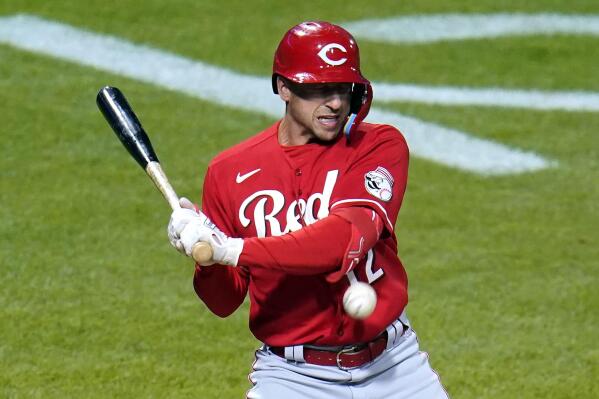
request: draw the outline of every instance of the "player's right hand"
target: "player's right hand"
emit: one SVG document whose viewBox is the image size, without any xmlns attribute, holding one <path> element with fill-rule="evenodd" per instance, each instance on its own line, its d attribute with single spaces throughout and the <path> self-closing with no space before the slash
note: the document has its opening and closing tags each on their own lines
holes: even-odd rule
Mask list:
<svg viewBox="0 0 599 399">
<path fill-rule="evenodd" d="M 196 223 L 203 223 L 202 215 L 195 208 L 192 202 L 184 197 L 180 197 L 179 202 L 181 208 L 173 211 L 167 228 L 168 237 L 171 244 L 181 253 L 186 254 L 185 248 L 181 240 L 181 233 L 188 224 L 193 221 Z"/>
</svg>

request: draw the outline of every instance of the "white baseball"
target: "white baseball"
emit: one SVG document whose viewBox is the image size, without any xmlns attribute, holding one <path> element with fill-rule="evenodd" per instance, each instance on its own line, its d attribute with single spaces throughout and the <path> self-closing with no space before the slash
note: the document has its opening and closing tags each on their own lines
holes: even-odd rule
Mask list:
<svg viewBox="0 0 599 399">
<path fill-rule="evenodd" d="M 375 308 L 377 301 L 376 291 L 369 284 L 362 282 L 355 282 L 347 289 L 343 297 L 343 305 L 346 312 L 349 315 L 353 318 L 361 320 L 366 318 L 371 315 Z"/>
</svg>

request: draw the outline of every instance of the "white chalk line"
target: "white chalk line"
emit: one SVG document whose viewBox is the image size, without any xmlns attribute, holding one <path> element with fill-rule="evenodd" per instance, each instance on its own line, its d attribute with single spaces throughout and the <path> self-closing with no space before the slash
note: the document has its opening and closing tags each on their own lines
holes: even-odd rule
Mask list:
<svg viewBox="0 0 599 399">
<path fill-rule="evenodd" d="M 284 108 L 281 100 L 270 91 L 270 78 L 243 75 L 198 61 L 191 60 L 180 56 L 106 35 L 102 35 L 28 15 L 18 15 L 0 18 L 0 42 L 22 49 L 78 63 L 187 94 L 191 96 L 223 105 L 265 114 L 277 118 L 281 116 Z M 538 170 L 554 165 L 553 163 L 533 153 L 510 148 L 504 145 L 473 137 L 463 132 L 388 111 L 381 110 L 374 107 L 367 120 L 391 124 L 403 131 L 413 155 L 456 168 L 484 175 L 499 175 Z"/>
<path fill-rule="evenodd" d="M 394 43 L 426 43 L 457 40 L 491 38 L 507 36 L 544 35 L 566 34 L 599 36 L 599 16 L 591 15 L 544 13 L 533 14 L 515 13 L 499 13 L 497 14 L 441 14 L 404 16 L 376 19 L 368 19 L 344 23 L 342 25 L 357 37 L 375 41 Z"/>
<path fill-rule="evenodd" d="M 440 86 L 430 87 L 418 85 L 383 83 L 377 82 L 374 87 L 374 92 L 377 100 L 384 101 L 403 101 L 444 105 L 461 105 L 520 108 L 542 110 L 583 111 L 592 112 L 599 111 L 599 93 L 580 91 L 552 91 L 530 90 L 509 90 L 497 88 L 476 88 Z"/>
<path fill-rule="evenodd" d="M 507 147 L 501 144 L 486 140 L 475 138 L 461 131 L 393 112 L 374 108 L 370 111 L 369 117 L 378 122 L 400 127 L 409 145 L 411 153 L 423 158 L 458 169 L 467 170 L 484 175 L 496 175 L 515 174 L 527 171 L 534 171 L 557 166 L 557 162 L 550 161 L 534 153 Z"/>
</svg>

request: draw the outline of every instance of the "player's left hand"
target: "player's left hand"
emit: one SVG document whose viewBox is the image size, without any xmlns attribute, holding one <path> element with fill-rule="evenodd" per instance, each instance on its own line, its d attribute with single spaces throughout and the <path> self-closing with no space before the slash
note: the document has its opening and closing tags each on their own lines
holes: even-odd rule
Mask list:
<svg viewBox="0 0 599 399">
<path fill-rule="evenodd" d="M 226 235 L 205 215 L 200 211 L 196 211 L 192 203 L 185 198 L 180 198 L 181 209 L 176 210 L 172 213 L 168 228 L 168 234 L 171 244 L 181 252 L 184 252 L 187 256 L 191 256 L 192 250 L 194 245 L 199 242 L 206 242 L 212 247 L 212 259 L 206 262 L 202 262 L 202 266 L 208 266 L 215 263 L 236 266 L 243 247 L 243 239 L 235 238 L 231 238 Z"/>
</svg>

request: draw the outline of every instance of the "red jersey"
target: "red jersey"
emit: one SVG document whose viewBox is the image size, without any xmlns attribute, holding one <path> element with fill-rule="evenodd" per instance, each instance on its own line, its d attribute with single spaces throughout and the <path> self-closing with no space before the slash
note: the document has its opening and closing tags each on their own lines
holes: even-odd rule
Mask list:
<svg viewBox="0 0 599 399">
<path fill-rule="evenodd" d="M 349 272 L 353 276 L 331 279 L 332 273 L 309 274 L 311 269 L 307 265 L 305 273 L 292 274 L 259 267 L 197 266 L 194 278 L 194 287 L 198 295 L 215 314 L 225 318 L 239 307 L 249 291 L 250 301 L 250 329 L 256 338 L 270 346 L 287 346 L 303 344 L 326 345 L 344 345 L 368 341 L 378 335 L 401 314 L 407 303 L 407 275 L 397 255 L 397 243 L 393 230 L 406 186 L 409 154 L 405 140 L 399 131 L 391 126 L 361 123 L 348 142 L 342 134 L 332 143 L 310 143 L 299 146 L 281 146 L 277 140 L 279 122 L 264 131 L 218 155 L 210 164 L 204 182 L 202 210 L 227 235 L 240 238 L 275 236 L 294 231 L 325 217 L 336 207 L 364 206 L 374 210 L 385 223 L 386 231 L 362 260 Z M 343 311 L 342 299 L 351 277 L 371 284 L 377 293 L 377 305 L 372 315 L 365 320 L 354 320 Z"/>
</svg>

